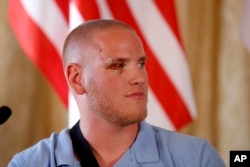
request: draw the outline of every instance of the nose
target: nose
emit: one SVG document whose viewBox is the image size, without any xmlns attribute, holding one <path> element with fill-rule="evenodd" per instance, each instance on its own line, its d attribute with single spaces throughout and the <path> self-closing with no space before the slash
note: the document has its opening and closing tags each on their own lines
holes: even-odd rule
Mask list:
<svg viewBox="0 0 250 167">
<path fill-rule="evenodd" d="M 146 83 L 148 78 L 147 73 L 145 69 L 143 69 L 136 67 L 138 68 L 135 68 L 131 69 L 130 73 L 129 84 L 132 85 L 140 85 Z"/>
</svg>

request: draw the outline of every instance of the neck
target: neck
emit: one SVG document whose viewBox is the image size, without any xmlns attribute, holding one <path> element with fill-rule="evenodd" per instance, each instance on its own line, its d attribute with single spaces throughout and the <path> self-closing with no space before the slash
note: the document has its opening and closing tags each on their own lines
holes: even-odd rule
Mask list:
<svg viewBox="0 0 250 167">
<path fill-rule="evenodd" d="M 93 152 L 100 166 L 113 166 L 129 148 L 133 143 L 137 135 L 138 131 L 138 125 L 137 123 L 125 126 L 118 126 L 113 124 L 106 121 L 101 118 L 94 118 L 89 119 L 88 117 L 84 117 L 84 121 L 81 117 L 80 125 L 81 131 L 86 139 L 90 145 Z"/>
</svg>

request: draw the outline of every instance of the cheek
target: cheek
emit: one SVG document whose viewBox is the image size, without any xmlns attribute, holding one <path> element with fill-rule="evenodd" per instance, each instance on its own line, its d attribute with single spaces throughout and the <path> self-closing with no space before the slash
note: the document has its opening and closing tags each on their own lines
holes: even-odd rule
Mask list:
<svg viewBox="0 0 250 167">
<path fill-rule="evenodd" d="M 98 80 L 98 84 L 105 89 L 110 90 L 111 88 L 111 92 L 113 90 L 119 89 L 122 85 L 121 84 L 121 81 L 117 78 L 119 77 L 106 77 L 104 78 L 99 78 Z"/>
<path fill-rule="evenodd" d="M 124 88 L 125 85 L 123 84 L 126 82 L 124 76 L 117 73 L 110 71 L 112 72 L 105 70 L 92 70 L 90 78 L 93 78 L 90 80 L 93 80 L 98 88 L 100 90 L 104 92 L 110 94 L 114 94 L 118 92 L 116 91 L 119 91 Z"/>
</svg>

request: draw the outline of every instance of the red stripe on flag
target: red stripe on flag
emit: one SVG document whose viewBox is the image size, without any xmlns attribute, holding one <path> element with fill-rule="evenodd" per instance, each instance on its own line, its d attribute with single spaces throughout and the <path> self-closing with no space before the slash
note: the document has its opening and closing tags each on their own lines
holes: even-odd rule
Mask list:
<svg viewBox="0 0 250 167">
<path fill-rule="evenodd" d="M 123 21 L 129 24 L 135 28 L 141 38 L 144 45 L 145 50 L 149 58 L 148 65 L 147 63 L 149 78 L 149 84 L 155 95 L 176 128 L 177 129 L 181 128 L 184 125 L 190 122 L 192 119 L 188 110 L 182 99 L 176 90 L 174 86 L 168 77 L 165 73 L 160 64 L 152 52 L 145 40 L 127 5 L 125 1 L 119 1 L 107 0 L 108 3 L 113 14 L 116 19 Z M 126 13 L 126 15 L 123 14 Z"/>
<path fill-rule="evenodd" d="M 42 72 L 47 78 L 55 90 L 59 95 L 64 104 L 67 106 L 68 100 L 68 88 L 64 77 L 62 64 L 60 56 L 51 43 L 44 33 L 40 29 L 31 19 L 24 9 L 20 1 L 11 0 L 9 4 L 9 11 L 8 15 L 11 26 L 21 46 L 27 55 L 31 60 Z"/>
<path fill-rule="evenodd" d="M 181 46 L 182 47 L 183 47 L 182 44 L 179 31 L 179 27 L 178 26 L 176 13 L 174 1 L 172 0 L 154 0 L 155 3 L 162 15 L 165 19 L 165 21 L 169 23 L 169 25 L 171 28 Z"/>
<path fill-rule="evenodd" d="M 60 10 L 62 13 L 64 17 L 68 24 L 69 22 L 69 0 L 55 0 L 56 3 L 60 9 Z"/>
<path fill-rule="evenodd" d="M 73 0 L 75 3 L 78 9 L 82 16 L 85 20 L 97 19 L 100 18 L 99 10 L 95 1 L 89 0 Z"/>
</svg>

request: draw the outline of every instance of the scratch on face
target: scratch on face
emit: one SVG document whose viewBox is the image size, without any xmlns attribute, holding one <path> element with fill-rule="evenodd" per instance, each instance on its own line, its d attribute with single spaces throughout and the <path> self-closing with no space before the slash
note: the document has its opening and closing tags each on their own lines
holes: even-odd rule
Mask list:
<svg viewBox="0 0 250 167">
<path fill-rule="evenodd" d="M 108 58 L 105 60 L 105 64 L 108 66 L 111 65 L 113 60 L 111 59 L 113 58 Z"/>
</svg>

